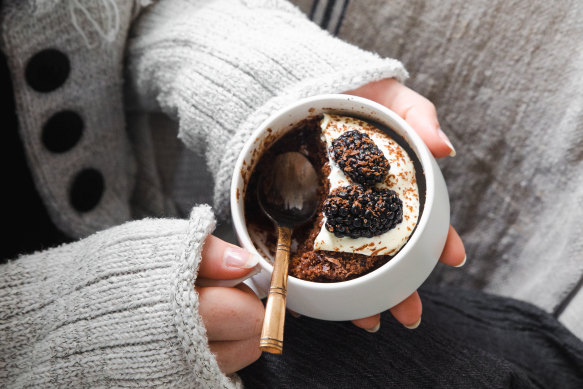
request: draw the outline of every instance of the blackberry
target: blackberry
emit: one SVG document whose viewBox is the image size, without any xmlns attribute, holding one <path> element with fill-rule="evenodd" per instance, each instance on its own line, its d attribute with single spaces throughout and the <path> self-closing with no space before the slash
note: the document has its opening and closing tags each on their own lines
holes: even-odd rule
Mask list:
<svg viewBox="0 0 583 389">
<path fill-rule="evenodd" d="M 382 181 L 386 176 L 390 167 L 389 163 L 381 151 L 367 134 L 356 130 L 351 130 L 344 133 L 332 141 L 329 151 L 332 158 L 342 170 L 353 182 L 368 186 L 373 186 L 377 183 Z"/>
<path fill-rule="evenodd" d="M 325 227 L 328 231 L 333 233 L 338 237 L 347 236 L 353 238 L 376 236 L 388 231 L 401 222 L 403 217 L 402 202 L 394 191 L 387 189 L 366 188 L 360 185 L 352 185 L 346 187 L 336 188 L 328 195 L 323 207 L 323 211 L 327 219 Z"/>
</svg>

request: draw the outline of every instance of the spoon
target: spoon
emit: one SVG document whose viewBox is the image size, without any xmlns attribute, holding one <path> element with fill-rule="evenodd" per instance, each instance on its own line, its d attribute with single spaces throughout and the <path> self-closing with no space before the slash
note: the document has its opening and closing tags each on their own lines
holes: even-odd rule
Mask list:
<svg viewBox="0 0 583 389">
<path fill-rule="evenodd" d="M 318 203 L 318 183 L 317 174 L 313 166 L 305 156 L 298 152 L 289 152 L 278 155 L 275 159 L 272 169 L 261 176 L 258 188 L 258 200 L 261 208 L 277 227 L 278 238 L 276 252 L 263 325 L 260 341 L 260 350 L 276 354 L 281 354 L 283 349 L 283 331 L 284 327 L 287 285 L 291 239 L 293 229 L 309 220 L 315 213 Z"/>
</svg>

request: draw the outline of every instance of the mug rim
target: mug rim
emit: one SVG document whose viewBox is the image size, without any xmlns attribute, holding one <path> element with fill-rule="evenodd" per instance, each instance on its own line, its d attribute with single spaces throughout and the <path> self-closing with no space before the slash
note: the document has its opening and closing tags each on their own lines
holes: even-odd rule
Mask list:
<svg viewBox="0 0 583 389">
<path fill-rule="evenodd" d="M 408 143 L 421 165 L 426 182 L 425 201 L 422 212 L 413 233 L 405 244 L 394 257 L 378 268 L 370 272 L 350 280 L 331 282 L 317 282 L 300 279 L 290 275 L 287 282 L 291 286 L 303 289 L 322 290 L 331 290 L 355 287 L 367 282 L 372 278 L 382 277 L 384 273 L 388 272 L 400 262 L 406 259 L 408 253 L 415 245 L 427 226 L 430 213 L 434 205 L 435 173 L 431 153 L 421 138 L 404 119 L 388 108 L 374 101 L 357 96 L 341 94 L 323 94 L 301 99 L 277 111 L 259 125 L 253 132 L 242 148 L 237 159 L 231 182 L 230 192 L 231 214 L 235 230 L 238 238 L 244 246 L 249 245 L 260 257 L 259 265 L 271 275 L 274 266 L 259 253 L 249 235 L 244 215 L 244 206 L 240 213 L 238 207 L 237 189 L 243 178 L 241 172 L 243 162 L 253 149 L 261 148 L 263 142 L 256 142 L 267 130 L 273 122 L 290 112 L 302 106 L 317 103 L 330 103 L 330 107 L 321 109 L 323 114 L 327 111 L 332 113 L 339 102 L 351 101 L 370 109 L 375 113 L 380 113 L 387 116 L 397 124 L 397 128 L 382 121 L 377 120 L 394 131 Z M 294 129 L 299 122 L 297 121 L 289 125 L 289 129 L 279 134 L 278 139 L 286 133 Z M 244 203 L 245 191 L 239 200 Z M 362 116 L 361 113 L 353 112 L 356 117 Z M 347 116 L 351 114 L 351 109 L 347 109 Z M 251 171 L 256 166 L 251 166 Z"/>
</svg>

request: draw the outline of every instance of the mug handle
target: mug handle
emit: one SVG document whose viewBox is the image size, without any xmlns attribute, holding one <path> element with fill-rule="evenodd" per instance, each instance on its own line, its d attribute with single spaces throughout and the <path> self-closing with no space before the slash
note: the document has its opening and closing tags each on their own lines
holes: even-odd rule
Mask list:
<svg viewBox="0 0 583 389">
<path fill-rule="evenodd" d="M 245 281 L 250 281 L 250 278 L 256 275 L 261 271 L 261 268 L 258 264 L 254 269 L 245 276 L 234 279 L 230 279 L 220 280 L 205 278 L 196 278 L 195 285 L 203 287 L 233 287 Z M 257 295 L 257 292 L 254 287 L 245 282 L 253 290 Z"/>
</svg>

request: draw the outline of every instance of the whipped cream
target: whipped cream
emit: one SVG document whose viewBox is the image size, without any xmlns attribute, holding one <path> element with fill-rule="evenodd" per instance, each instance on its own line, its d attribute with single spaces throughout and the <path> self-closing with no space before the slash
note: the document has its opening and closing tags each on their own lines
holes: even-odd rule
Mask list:
<svg viewBox="0 0 583 389">
<path fill-rule="evenodd" d="M 320 123 L 322 131 L 322 137 L 329 149 L 333 140 L 346 131 L 357 130 L 366 133 L 382 152 L 390 164 L 389 173 L 383 182 L 376 184 L 376 188 L 387 188 L 395 191 L 403 203 L 403 220 L 392 229 L 384 233 L 370 238 L 362 237 L 354 239 L 349 237 L 337 237 L 325 228 L 326 216 L 324 215 L 321 229 L 314 242 L 314 250 L 320 250 L 363 254 L 368 256 L 383 255 L 395 255 L 408 240 L 417 223 L 419 212 L 419 194 L 413 161 L 402 147 L 385 133 L 371 124 L 355 118 L 329 114 L 325 114 Z M 328 155 L 330 167 L 330 190 L 343 186 L 348 186 L 352 184 L 332 158 Z"/>
</svg>

